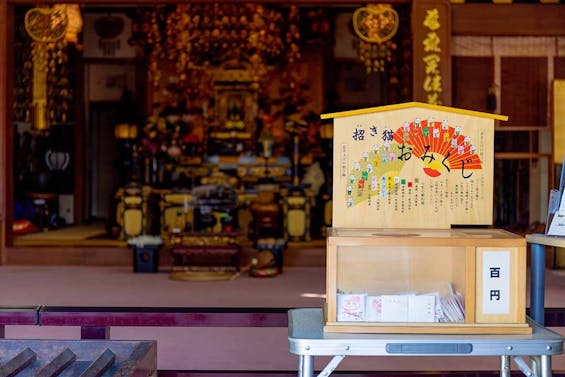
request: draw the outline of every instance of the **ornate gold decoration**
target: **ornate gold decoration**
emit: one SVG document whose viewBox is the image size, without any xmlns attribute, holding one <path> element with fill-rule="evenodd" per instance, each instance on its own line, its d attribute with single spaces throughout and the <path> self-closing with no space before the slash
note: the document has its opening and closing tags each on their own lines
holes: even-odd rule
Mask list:
<svg viewBox="0 0 565 377">
<path fill-rule="evenodd" d="M 24 21 L 25 30 L 32 39 L 32 51 L 33 69 L 32 88 L 33 98 L 32 102 L 33 126 L 35 130 L 42 131 L 47 130 L 50 122 L 56 121 L 67 122 L 66 114 L 69 109 L 68 99 L 70 95 L 69 82 L 67 78 L 67 71 L 63 66 L 69 61 L 65 50 L 68 42 L 73 43 L 78 43 L 78 34 L 82 28 L 82 19 L 78 5 L 57 4 L 52 7 L 38 8 L 33 8 L 26 13 Z"/>
<path fill-rule="evenodd" d="M 375 71 L 384 71 L 386 62 L 390 60 L 393 51 L 396 47 L 392 40 L 398 30 L 399 18 L 397 13 L 390 4 L 370 4 L 365 7 L 358 8 L 353 15 L 353 25 L 355 33 L 361 40 L 359 44 L 359 54 L 360 58 L 365 64 L 368 73 Z"/>
<path fill-rule="evenodd" d="M 83 22 L 80 10 L 79 5 L 75 4 L 56 4 L 52 6 L 54 11 L 60 10 L 60 11 L 65 13 L 67 18 L 67 23 L 64 36 L 66 41 L 70 43 L 77 44 L 78 42 L 78 35 L 82 30 L 83 26 Z"/>
<path fill-rule="evenodd" d="M 28 11 L 25 16 L 25 28 L 28 34 L 34 41 L 46 43 L 55 42 L 63 37 L 65 34 L 68 22 L 67 14 L 64 9 L 59 7 L 60 8 L 34 8 Z"/>
<path fill-rule="evenodd" d="M 353 19 L 353 23 L 354 29 L 357 35 L 366 42 L 375 43 L 381 43 L 390 39 L 396 34 L 399 21 L 397 12 L 388 4 L 381 4 L 373 5 L 371 4 L 366 7 L 359 8 L 354 12 Z"/>
<path fill-rule="evenodd" d="M 243 62 L 248 65 L 253 75 L 252 81 L 258 82 L 266 78 L 268 67 L 280 62 L 293 63 L 301 57 L 297 42 L 300 37 L 298 26 L 298 10 L 296 6 L 290 6 L 287 15 L 275 8 L 256 3 L 181 3 L 171 10 L 160 7 L 149 13 L 143 12 L 133 26 L 134 40 L 144 48 L 150 57 L 149 74 L 155 88 L 159 87 L 161 78 L 159 62 L 165 58 L 175 63 L 180 82 L 186 81 L 190 71 L 218 67 L 231 60 Z"/>
<path fill-rule="evenodd" d="M 33 116 L 33 125 L 36 130 L 41 131 L 48 129 L 47 112 L 47 74 L 49 67 L 49 44 L 56 42 L 64 37 L 68 21 L 67 15 L 62 9 L 42 8 L 33 8 L 26 13 L 24 22 L 26 31 L 33 40 L 33 50 L 32 54 L 33 62 L 33 98 L 32 102 Z"/>
</svg>

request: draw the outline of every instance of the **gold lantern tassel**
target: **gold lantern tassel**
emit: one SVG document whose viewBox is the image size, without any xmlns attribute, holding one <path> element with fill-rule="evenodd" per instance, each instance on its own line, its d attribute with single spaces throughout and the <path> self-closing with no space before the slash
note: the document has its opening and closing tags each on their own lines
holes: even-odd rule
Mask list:
<svg viewBox="0 0 565 377">
<path fill-rule="evenodd" d="M 43 131 L 48 129 L 47 112 L 47 43 L 34 42 L 32 55 L 33 57 L 33 83 L 32 102 L 33 126 L 36 131 Z"/>
</svg>

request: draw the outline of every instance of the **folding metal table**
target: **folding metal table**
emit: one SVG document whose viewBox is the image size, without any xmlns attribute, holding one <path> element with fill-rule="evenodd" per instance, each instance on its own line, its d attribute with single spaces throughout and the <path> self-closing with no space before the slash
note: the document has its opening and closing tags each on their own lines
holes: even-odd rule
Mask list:
<svg viewBox="0 0 565 377">
<path fill-rule="evenodd" d="M 323 331 L 323 314 L 321 309 L 315 308 L 294 309 L 289 311 L 289 319 L 288 323 L 289 333 L 290 352 L 299 356 L 299 365 L 298 369 L 300 377 L 313 377 L 314 356 L 334 356 L 318 376 L 329 376 L 347 355 L 360 356 L 500 356 L 501 377 L 511 377 L 510 361 L 512 357 L 523 374 L 529 377 L 548 377 L 552 376 L 551 357 L 563 353 L 563 336 L 544 327 L 545 251 L 542 245 L 548 245 L 546 237 L 539 236 L 535 239 L 526 239 L 532 243 L 531 254 L 531 267 L 530 310 L 531 318 L 527 320 L 532 329 L 532 335 L 469 335 L 465 334 L 451 335 L 409 334 L 366 334 L 332 333 Z M 529 362 L 524 361 L 523 357 L 529 357 Z"/>
<path fill-rule="evenodd" d="M 313 308 L 289 310 L 289 334 L 290 352 L 299 356 L 299 377 L 313 377 L 314 356 L 334 356 L 318 376 L 329 376 L 342 360 L 348 355 L 357 356 L 499 356 L 501 360 L 501 377 L 511 377 L 510 360 L 513 357 L 520 370 L 527 376 L 551 377 L 551 356 L 563 353 L 563 338 L 558 334 L 541 326 L 534 321 L 530 321 L 533 330 L 531 335 L 450 335 L 408 334 L 365 334 L 333 333 L 323 332 L 323 315 L 321 309 Z M 523 356 L 530 357 L 529 363 L 524 360 Z"/>
</svg>

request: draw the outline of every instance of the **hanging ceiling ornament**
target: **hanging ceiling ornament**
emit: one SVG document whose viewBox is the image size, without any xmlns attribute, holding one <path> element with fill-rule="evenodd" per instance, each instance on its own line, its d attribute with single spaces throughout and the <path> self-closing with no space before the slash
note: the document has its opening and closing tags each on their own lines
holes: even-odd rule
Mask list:
<svg viewBox="0 0 565 377">
<path fill-rule="evenodd" d="M 49 68 L 49 44 L 61 40 L 65 35 L 67 27 L 68 21 L 67 13 L 61 8 L 54 9 L 50 8 L 33 8 L 26 13 L 24 22 L 26 31 L 33 40 L 33 49 L 32 53 L 33 65 L 33 97 L 32 102 L 33 128 L 39 131 L 43 131 L 48 128 L 47 109 L 47 75 Z"/>
<path fill-rule="evenodd" d="M 159 87 L 161 80 L 161 73 L 159 65 L 164 59 L 175 62 L 176 70 L 181 83 L 188 79 L 189 72 L 195 70 L 204 73 L 220 67 L 230 61 L 239 61 L 248 65 L 253 74 L 253 81 L 259 82 L 268 80 L 269 73 L 273 67 L 295 62 L 300 59 L 299 44 L 300 40 L 298 7 L 294 6 L 281 10 L 274 6 L 251 2 L 238 4 L 229 2 L 186 2 L 171 8 L 156 8 L 152 11 L 142 11 L 133 24 L 133 42 L 141 46 L 149 58 L 149 74 L 155 88 Z"/>
<path fill-rule="evenodd" d="M 75 4 L 56 4 L 51 7 L 34 8 L 27 11 L 24 20 L 25 30 L 32 40 L 32 59 L 33 63 L 32 92 L 32 127 L 38 131 L 46 131 L 51 123 L 67 123 L 72 91 L 68 77 L 69 71 L 68 45 L 78 45 L 78 35 L 81 31 L 83 24 L 79 6 Z"/>
<path fill-rule="evenodd" d="M 391 60 L 392 52 L 396 49 L 396 45 L 392 40 L 398 30 L 399 22 L 399 18 L 397 13 L 390 4 L 369 4 L 365 7 L 358 8 L 353 15 L 353 27 L 356 34 L 361 40 L 358 49 L 360 60 L 364 62 L 368 73 L 372 72 L 383 71 L 387 62 Z"/>
<path fill-rule="evenodd" d="M 116 52 L 120 50 L 121 46 L 120 39 L 119 37 L 124 30 L 125 25 L 124 20 L 121 16 L 113 15 L 104 15 L 97 18 L 94 23 L 94 29 L 96 34 L 99 38 L 99 47 L 104 56 L 110 57 L 115 56 Z"/>
<path fill-rule="evenodd" d="M 25 27 L 28 34 L 34 41 L 46 43 L 54 42 L 60 39 L 65 35 L 68 22 L 68 18 L 64 8 L 58 8 L 54 9 L 50 8 L 33 8 L 26 13 L 25 18 Z"/>
</svg>

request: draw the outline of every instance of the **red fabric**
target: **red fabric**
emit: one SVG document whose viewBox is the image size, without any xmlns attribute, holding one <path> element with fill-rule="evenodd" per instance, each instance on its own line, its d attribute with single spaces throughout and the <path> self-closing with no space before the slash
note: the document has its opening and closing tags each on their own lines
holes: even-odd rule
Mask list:
<svg viewBox="0 0 565 377">
<path fill-rule="evenodd" d="M 35 232 L 39 231 L 38 230 L 37 226 L 28 220 L 16 220 L 13 222 L 12 229 L 14 234 L 18 235 L 30 233 Z"/>
</svg>

